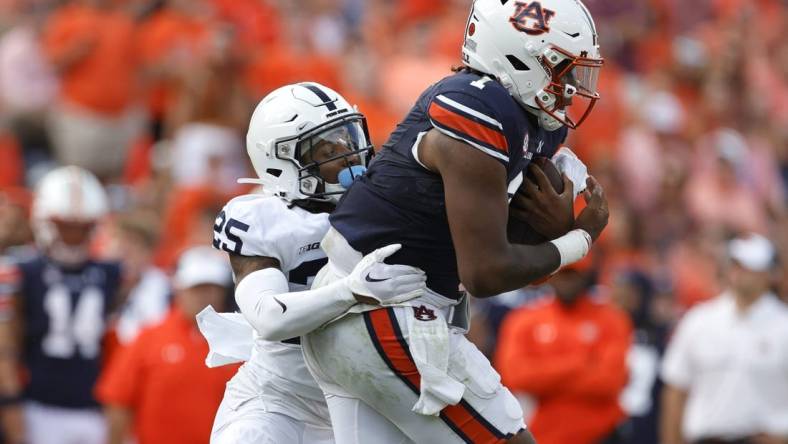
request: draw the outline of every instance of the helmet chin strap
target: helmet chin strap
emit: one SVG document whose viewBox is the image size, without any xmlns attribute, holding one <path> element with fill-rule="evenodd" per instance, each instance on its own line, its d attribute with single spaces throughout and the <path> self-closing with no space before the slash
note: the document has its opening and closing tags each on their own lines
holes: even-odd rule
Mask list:
<svg viewBox="0 0 788 444">
<path fill-rule="evenodd" d="M 327 194 L 326 197 L 330 202 L 336 203 L 339 201 L 346 189 L 343 185 L 336 183 L 324 182 L 324 188 L 326 193 L 333 193 L 331 194 Z"/>
<path fill-rule="evenodd" d="M 337 176 L 338 183 L 331 183 L 321 177 L 322 181 L 323 192 L 311 196 L 312 199 L 336 204 L 354 181 L 361 177 L 366 172 L 366 167 L 359 165 L 351 165 L 341 170 Z M 318 179 L 314 175 L 306 178 L 301 179 L 301 185 L 302 189 L 307 185 L 309 190 L 318 188 Z M 312 181 L 308 183 L 304 182 Z"/>
<path fill-rule="evenodd" d="M 552 93 L 542 90 L 541 90 L 536 93 L 535 99 L 540 108 L 533 109 L 529 108 L 538 118 L 541 127 L 549 131 L 554 131 L 565 125 L 566 117 L 566 111 L 562 110 L 555 110 L 552 116 L 546 109 L 555 105 L 557 101 L 556 96 Z M 561 120 L 555 117 L 556 114 Z"/>
<path fill-rule="evenodd" d="M 561 122 L 548 113 L 542 110 L 538 110 L 539 125 L 543 128 L 549 131 L 555 131 L 565 125 Z M 555 112 L 558 114 L 563 114 L 563 112 Z"/>
<path fill-rule="evenodd" d="M 527 111 L 537 117 L 539 126 L 548 131 L 554 131 L 565 125 L 563 123 L 542 109 L 526 106 Z M 563 117 L 564 111 L 556 112 Z"/>
</svg>

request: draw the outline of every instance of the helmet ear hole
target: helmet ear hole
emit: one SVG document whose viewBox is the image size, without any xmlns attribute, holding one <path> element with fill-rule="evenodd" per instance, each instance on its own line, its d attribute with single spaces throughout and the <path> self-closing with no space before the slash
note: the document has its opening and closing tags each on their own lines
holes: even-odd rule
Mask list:
<svg viewBox="0 0 788 444">
<path fill-rule="evenodd" d="M 266 173 L 278 178 L 279 177 L 281 176 L 283 170 L 279 169 L 268 168 L 267 170 L 266 168 Z"/>
<path fill-rule="evenodd" d="M 523 62 L 518 58 L 513 55 L 506 55 L 507 59 L 514 68 L 515 70 L 522 71 L 530 71 L 530 68 Z"/>
</svg>

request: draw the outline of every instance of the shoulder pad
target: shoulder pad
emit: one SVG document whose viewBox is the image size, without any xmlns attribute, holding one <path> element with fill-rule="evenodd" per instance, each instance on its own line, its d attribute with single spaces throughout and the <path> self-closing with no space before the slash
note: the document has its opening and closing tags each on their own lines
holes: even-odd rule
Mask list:
<svg viewBox="0 0 788 444">
<path fill-rule="evenodd" d="M 436 84 L 428 110 L 429 119 L 434 127 L 448 136 L 461 140 L 504 163 L 508 163 L 510 149 L 517 137 L 519 130 L 513 116 L 522 112 L 514 100 L 501 84 L 491 79 L 470 74 L 458 74 L 447 78 Z"/>
<path fill-rule="evenodd" d="M 243 195 L 235 198 L 228 202 L 217 217 L 214 226 L 214 235 L 213 246 L 218 249 L 242 256 L 270 257 L 279 261 L 283 271 L 287 271 L 298 266 L 305 251 L 301 251 L 304 245 L 318 244 L 328 227 L 327 214 L 315 215 L 288 208 L 285 202 L 275 197 L 260 195 Z"/>
<path fill-rule="evenodd" d="M 262 256 L 280 259 L 275 243 L 269 236 L 269 226 L 275 225 L 277 221 L 287 209 L 279 199 L 258 195 L 243 195 L 230 200 L 215 219 L 213 246 L 218 249 L 239 255 L 248 256 Z"/>
</svg>

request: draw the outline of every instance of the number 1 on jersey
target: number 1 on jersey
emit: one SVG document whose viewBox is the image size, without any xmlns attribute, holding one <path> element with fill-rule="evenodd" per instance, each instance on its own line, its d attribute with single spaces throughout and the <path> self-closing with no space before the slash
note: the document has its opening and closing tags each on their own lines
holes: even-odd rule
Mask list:
<svg viewBox="0 0 788 444">
<path fill-rule="evenodd" d="M 471 82 L 470 84 L 475 87 L 481 90 L 482 89 L 484 88 L 486 83 L 492 80 L 491 78 L 484 76 L 486 77 L 482 77 L 477 80 Z"/>
</svg>

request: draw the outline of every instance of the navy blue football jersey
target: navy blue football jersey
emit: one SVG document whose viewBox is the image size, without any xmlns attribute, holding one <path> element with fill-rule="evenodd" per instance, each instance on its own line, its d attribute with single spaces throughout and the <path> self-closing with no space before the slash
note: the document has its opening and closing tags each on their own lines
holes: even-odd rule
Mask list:
<svg viewBox="0 0 788 444">
<path fill-rule="evenodd" d="M 345 237 L 351 246 L 364 254 L 391 243 L 401 243 L 404 247 L 390 258 L 389 262 L 416 266 L 426 271 L 428 288 L 450 298 L 457 298 L 459 283 L 456 259 L 445 208 L 445 198 L 441 177 L 423 167 L 414 154 L 414 148 L 422 135 L 433 128 L 451 137 L 462 141 L 492 157 L 504 166 L 510 198 L 522 182 L 524 169 L 532 158 L 539 156 L 552 157 L 566 137 L 568 131 L 564 128 L 550 132 L 538 126 L 537 119 L 521 107 L 498 81 L 469 72 L 460 72 L 447 77 L 433 85 L 425 91 L 374 159 L 365 175 L 350 188 L 329 218 L 331 225 Z"/>
<path fill-rule="evenodd" d="M 109 311 L 120 284 L 120 266 L 115 263 L 90 261 L 76 269 L 66 269 L 41 255 L 17 264 L 19 283 L 16 293 L 20 299 L 24 328 L 23 360 L 29 375 L 29 382 L 25 390 L 25 398 L 51 405 L 70 408 L 98 407 L 92 393 L 100 368 L 101 344 Z"/>
</svg>

